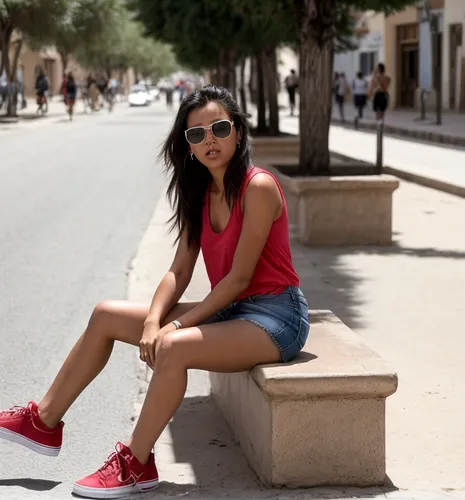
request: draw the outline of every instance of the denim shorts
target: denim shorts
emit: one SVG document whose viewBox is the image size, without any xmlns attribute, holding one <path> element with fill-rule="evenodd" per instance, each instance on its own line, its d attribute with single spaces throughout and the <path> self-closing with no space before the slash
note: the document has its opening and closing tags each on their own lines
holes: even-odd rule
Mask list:
<svg viewBox="0 0 465 500">
<path fill-rule="evenodd" d="M 282 363 L 288 361 L 295 357 L 304 346 L 308 336 L 309 330 L 308 304 L 300 288 L 295 286 L 289 286 L 280 294 L 254 295 L 229 305 L 210 318 L 206 323 L 211 323 L 234 320 L 243 320 L 251 323 L 266 331 L 280 351 Z"/>
</svg>

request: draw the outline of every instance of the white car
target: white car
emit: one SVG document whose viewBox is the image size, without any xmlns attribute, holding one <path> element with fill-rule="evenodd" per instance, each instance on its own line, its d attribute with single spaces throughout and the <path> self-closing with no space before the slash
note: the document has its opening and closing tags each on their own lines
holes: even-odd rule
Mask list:
<svg viewBox="0 0 465 500">
<path fill-rule="evenodd" d="M 156 87 L 151 87 L 149 91 L 149 93 L 154 101 L 156 101 L 160 100 L 160 90 Z"/>
<path fill-rule="evenodd" d="M 149 94 L 145 86 L 136 84 L 132 86 L 129 93 L 128 100 L 129 106 L 147 106 L 151 103 L 153 99 Z"/>
</svg>

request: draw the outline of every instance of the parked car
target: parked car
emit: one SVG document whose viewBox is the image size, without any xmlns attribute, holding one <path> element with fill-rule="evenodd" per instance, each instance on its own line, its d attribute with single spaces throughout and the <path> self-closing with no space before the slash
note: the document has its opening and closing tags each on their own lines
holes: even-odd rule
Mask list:
<svg viewBox="0 0 465 500">
<path fill-rule="evenodd" d="M 129 92 L 128 99 L 129 106 L 148 106 L 152 102 L 153 98 L 149 94 L 145 85 L 136 84 L 131 87 Z"/>
</svg>

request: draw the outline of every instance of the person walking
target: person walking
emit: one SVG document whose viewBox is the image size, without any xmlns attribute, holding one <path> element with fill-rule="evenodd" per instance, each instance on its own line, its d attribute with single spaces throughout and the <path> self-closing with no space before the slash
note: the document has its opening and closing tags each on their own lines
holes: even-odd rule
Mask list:
<svg viewBox="0 0 465 500">
<path fill-rule="evenodd" d="M 376 120 L 380 122 L 384 122 L 384 118 L 389 102 L 389 92 L 388 92 L 391 82 L 391 78 L 385 73 L 385 66 L 383 63 L 379 63 L 374 70 L 370 83 L 368 95 L 373 98 L 373 109 L 376 114 Z"/>
<path fill-rule="evenodd" d="M 56 456 L 61 450 L 63 434 L 63 416 L 81 393 L 103 369 L 110 357 L 115 341 L 128 343 L 138 348 L 140 359 L 154 371 L 137 424 L 129 438 L 116 444 L 115 451 L 96 472 L 76 482 L 72 493 L 89 498 L 117 498 L 154 489 L 159 480 L 153 452 L 154 445 L 182 401 L 186 390 L 188 369 L 230 373 L 249 370 L 258 364 L 287 362 L 295 357 L 304 346 L 309 332 L 308 304 L 299 286 L 299 278 L 292 263 L 290 247 L 288 211 L 282 189 L 272 173 L 252 165 L 251 142 L 247 118 L 227 89 L 209 85 L 188 95 L 182 102 L 161 154 L 170 176 L 168 195 L 174 209 L 171 228 L 177 235 L 177 249 L 171 266 L 156 289 L 150 305 L 122 301 L 106 300 L 95 307 L 85 330 L 68 356 L 42 400 L 0 412 L 0 436 L 44 455 Z M 201 249 L 212 290 L 200 303 L 178 303 L 190 282 Z"/>
<path fill-rule="evenodd" d="M 66 93 L 65 100 L 70 120 L 74 119 L 73 118 L 73 114 L 77 93 L 77 86 L 73 75 L 70 71 L 66 83 L 66 90 L 65 88 Z"/>
<path fill-rule="evenodd" d="M 290 74 L 286 77 L 285 82 L 286 89 L 289 97 L 290 116 L 294 116 L 294 111 L 296 103 L 296 93 L 298 86 L 298 78 L 294 69 L 291 69 Z"/>
<path fill-rule="evenodd" d="M 352 84 L 352 91 L 353 95 L 354 105 L 357 111 L 356 122 L 360 119 L 363 119 L 363 115 L 364 109 L 366 105 L 368 92 L 368 84 L 364 78 L 362 72 L 359 71 L 356 76 Z"/>
<path fill-rule="evenodd" d="M 345 122 L 345 116 L 344 112 L 345 100 L 347 95 L 350 91 L 349 84 L 346 78 L 345 73 L 340 73 L 338 80 L 336 97 L 340 115 L 342 122 Z"/>
</svg>

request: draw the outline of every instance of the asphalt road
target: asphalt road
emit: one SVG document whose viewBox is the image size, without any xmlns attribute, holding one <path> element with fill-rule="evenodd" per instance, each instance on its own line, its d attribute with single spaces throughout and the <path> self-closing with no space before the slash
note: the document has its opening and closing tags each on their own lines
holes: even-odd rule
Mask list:
<svg viewBox="0 0 465 500">
<path fill-rule="evenodd" d="M 126 299 L 128 270 L 163 188 L 164 177 L 155 157 L 173 118 L 160 103 L 149 108 L 131 109 L 121 102 L 112 114 L 105 112 L 89 116 L 78 115 L 73 123 L 55 119 L 0 131 L 0 408 L 26 404 L 31 399 L 39 401 L 72 346 L 85 327 L 94 305 L 104 298 Z M 117 441 L 127 438 L 133 426 L 134 404 L 137 393 L 137 354 L 134 348 L 119 345 L 114 351 L 109 364 L 97 380 L 80 398 L 65 417 L 64 444 L 59 458 L 46 458 L 8 442 L 0 441 L 0 499 L 28 498 L 69 498 L 73 482 L 102 465 Z"/>
</svg>

